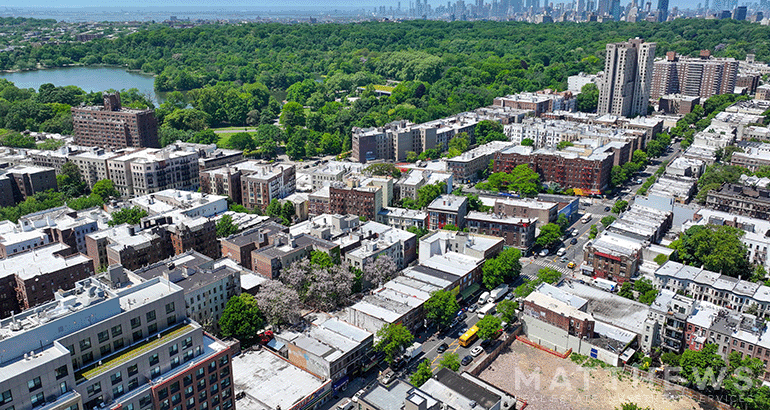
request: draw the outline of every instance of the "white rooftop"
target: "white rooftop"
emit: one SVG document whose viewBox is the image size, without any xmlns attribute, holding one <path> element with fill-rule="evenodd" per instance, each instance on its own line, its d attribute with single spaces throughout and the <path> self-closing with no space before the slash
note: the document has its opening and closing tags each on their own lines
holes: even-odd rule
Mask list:
<svg viewBox="0 0 770 410">
<path fill-rule="evenodd" d="M 0 270 L 2 270 L 4 276 L 15 274 L 24 280 L 28 280 L 36 276 L 45 274 L 90 261 L 90 259 L 84 255 L 77 253 L 71 256 L 65 257 L 56 256 L 54 253 L 69 249 L 68 246 L 57 242 L 47 246 L 42 247 L 23 253 L 12 256 L 0 261 Z"/>
</svg>

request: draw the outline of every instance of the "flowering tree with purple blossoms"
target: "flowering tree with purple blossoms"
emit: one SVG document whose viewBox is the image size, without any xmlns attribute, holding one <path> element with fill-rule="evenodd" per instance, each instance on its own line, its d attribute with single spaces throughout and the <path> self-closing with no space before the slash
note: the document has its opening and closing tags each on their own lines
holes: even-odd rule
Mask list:
<svg viewBox="0 0 770 410">
<path fill-rule="evenodd" d="M 397 266 L 391 257 L 383 254 L 379 256 L 372 262 L 370 262 L 364 266 L 363 273 L 363 280 L 373 286 L 378 286 L 391 279 L 396 276 L 397 270 Z"/>
<path fill-rule="evenodd" d="M 299 318 L 300 314 L 299 310 L 300 300 L 298 293 L 286 285 L 276 280 L 269 280 L 262 284 L 256 296 L 257 303 L 260 309 L 269 323 L 275 326 L 286 323 L 291 324 L 295 323 Z"/>
</svg>

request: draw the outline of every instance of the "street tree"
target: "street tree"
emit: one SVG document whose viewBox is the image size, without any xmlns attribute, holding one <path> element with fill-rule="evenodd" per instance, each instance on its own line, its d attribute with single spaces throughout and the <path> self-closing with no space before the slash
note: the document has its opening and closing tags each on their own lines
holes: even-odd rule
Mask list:
<svg viewBox="0 0 770 410">
<path fill-rule="evenodd" d="M 500 252 L 495 258 L 487 259 L 482 268 L 482 282 L 487 289 L 493 289 L 503 283 L 512 281 L 520 275 L 521 269 L 521 265 L 520 261 L 521 255 L 521 251 L 516 248 L 509 248 Z"/>
<path fill-rule="evenodd" d="M 443 368 L 447 368 L 456 372 L 460 368 L 461 364 L 457 354 L 452 352 L 446 352 L 443 356 L 439 363 L 439 367 Z"/>
<path fill-rule="evenodd" d="M 382 327 L 377 333 L 377 337 L 379 341 L 375 344 L 374 349 L 385 354 L 385 359 L 388 364 L 392 365 L 397 357 L 403 350 L 412 345 L 414 337 L 405 326 L 398 324 L 388 324 Z"/>
<path fill-rule="evenodd" d="M 625 211 L 628 207 L 628 201 L 624 200 L 617 200 L 611 209 L 613 213 L 619 214 Z"/>
<path fill-rule="evenodd" d="M 506 299 L 498 303 L 496 307 L 497 312 L 500 313 L 502 320 L 508 323 L 512 323 L 516 319 L 516 315 L 518 308 L 518 303 L 511 300 Z"/>
<path fill-rule="evenodd" d="M 116 211 L 112 213 L 112 219 L 108 221 L 108 225 L 112 227 L 126 223 L 132 225 L 139 224 L 140 220 L 148 215 L 148 214 L 145 210 L 138 207 L 134 207 L 130 208 L 126 208 Z"/>
<path fill-rule="evenodd" d="M 299 318 L 299 313 L 300 301 L 299 296 L 295 290 L 276 280 L 268 280 L 260 286 L 260 289 L 256 295 L 257 304 L 268 322 L 272 325 L 277 326 L 283 324 L 294 324 Z"/>
<path fill-rule="evenodd" d="M 245 293 L 229 298 L 219 321 L 220 332 L 223 337 L 233 337 L 239 340 L 244 348 L 250 346 L 255 343 L 258 333 L 263 327 L 265 322 L 256 300 L 251 294 Z"/>
<path fill-rule="evenodd" d="M 502 322 L 500 318 L 494 315 L 486 315 L 475 325 L 479 328 L 477 334 L 480 339 L 490 339 L 494 337 L 497 331 L 501 329 Z"/>
<path fill-rule="evenodd" d="M 441 328 L 449 326 L 460 308 L 457 302 L 454 294 L 446 290 L 439 290 L 434 292 L 430 295 L 429 299 L 425 301 L 424 306 L 425 317 L 435 323 Z"/>
<path fill-rule="evenodd" d="M 554 223 L 549 223 L 540 228 L 540 233 L 536 239 L 536 244 L 547 249 L 557 242 L 558 242 L 563 234 L 562 230 L 560 226 Z"/>
<path fill-rule="evenodd" d="M 600 221 L 605 228 L 609 226 L 611 224 L 616 220 L 616 217 L 611 215 L 608 215 L 604 217 Z"/>
<path fill-rule="evenodd" d="M 596 84 L 592 83 L 588 83 L 581 88 L 581 92 L 576 98 L 577 110 L 581 112 L 591 113 L 596 112 L 598 106 L 599 90 Z"/>
<path fill-rule="evenodd" d="M 287 103 L 283 107 L 282 112 L 279 120 L 280 124 L 287 128 L 296 127 L 300 127 L 305 125 L 305 114 L 304 109 L 302 105 L 296 102 L 292 101 Z"/>
<path fill-rule="evenodd" d="M 397 266 L 390 256 L 382 254 L 373 261 L 365 265 L 363 270 L 364 274 L 363 279 L 368 283 L 374 286 L 378 286 L 395 277 L 397 272 Z"/>
<path fill-rule="evenodd" d="M 411 384 L 417 387 L 421 386 L 434 375 L 431 368 L 429 360 L 425 359 L 418 366 L 416 371 L 410 376 L 410 380 Z"/>
<path fill-rule="evenodd" d="M 619 296 L 629 299 L 634 300 L 633 288 L 633 284 L 630 282 L 625 282 L 621 287 L 618 293 Z"/>
</svg>

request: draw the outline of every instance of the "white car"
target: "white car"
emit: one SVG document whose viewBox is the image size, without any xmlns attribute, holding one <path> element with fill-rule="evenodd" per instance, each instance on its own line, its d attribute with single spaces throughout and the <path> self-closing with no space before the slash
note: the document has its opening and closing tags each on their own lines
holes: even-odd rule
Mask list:
<svg viewBox="0 0 770 410">
<path fill-rule="evenodd" d="M 541 250 L 539 255 L 542 257 L 548 256 L 549 252 L 548 249 L 544 249 L 542 250 Z"/>
<path fill-rule="evenodd" d="M 481 354 L 484 350 L 481 346 L 477 346 L 472 349 L 471 350 L 470 352 L 473 357 L 476 357 Z"/>
</svg>

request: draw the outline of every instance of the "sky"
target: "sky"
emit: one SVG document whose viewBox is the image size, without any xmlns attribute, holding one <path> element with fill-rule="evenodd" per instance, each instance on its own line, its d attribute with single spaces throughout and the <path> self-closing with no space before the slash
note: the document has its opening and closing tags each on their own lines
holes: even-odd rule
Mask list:
<svg viewBox="0 0 770 410">
<path fill-rule="evenodd" d="M 321 1 L 315 0 L 197 0 L 193 2 L 189 0 L 163 0 L 163 9 L 182 6 L 187 7 L 193 4 L 197 7 L 225 8 L 278 9 L 307 10 L 332 9 L 370 8 L 383 5 L 396 7 L 399 0 L 325 0 Z M 0 8 L 7 7 L 19 7 L 28 8 L 32 7 L 61 8 L 94 7 L 106 8 L 104 0 L 59 0 L 55 2 L 48 0 L 6 0 Z M 108 3 L 110 8 L 126 8 L 147 7 L 158 8 L 159 1 L 155 0 L 112 0 Z M 683 7 L 689 6 L 694 7 L 702 0 L 669 0 L 670 7 L 676 6 Z M 446 4 L 446 0 L 428 0 L 429 5 L 436 6 L 440 4 Z M 401 0 L 402 8 L 408 8 L 409 0 Z M 554 3 L 567 2 L 571 0 L 548 0 Z M 652 0 L 653 8 L 657 5 L 657 0 Z M 631 0 L 621 0 L 621 3 L 627 3 Z M 485 0 L 489 4 L 492 0 Z M 472 3 L 466 0 L 466 4 Z M 451 0 L 453 4 L 456 0 Z"/>
</svg>

